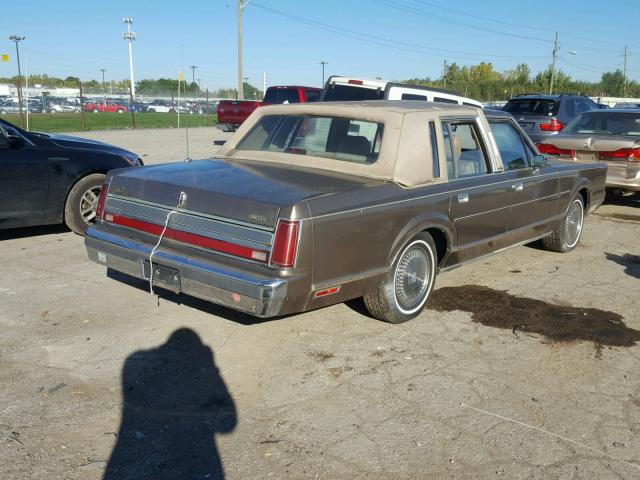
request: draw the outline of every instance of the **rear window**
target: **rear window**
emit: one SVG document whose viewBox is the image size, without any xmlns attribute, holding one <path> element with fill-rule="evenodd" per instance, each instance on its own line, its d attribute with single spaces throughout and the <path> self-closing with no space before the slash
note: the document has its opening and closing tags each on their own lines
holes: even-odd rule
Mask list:
<svg viewBox="0 0 640 480">
<path fill-rule="evenodd" d="M 298 115 L 269 115 L 262 118 L 238 144 L 237 150 L 247 150 L 277 152 L 314 156 L 367 164 L 376 163 L 379 154 L 383 124 L 339 117 L 329 117 Z"/>
<path fill-rule="evenodd" d="M 613 111 L 605 113 L 591 113 L 587 112 L 580 115 L 577 118 L 564 128 L 563 133 L 588 134 L 613 135 L 617 135 L 640 136 L 640 112 L 636 113 L 616 112 Z"/>
<path fill-rule="evenodd" d="M 520 99 L 516 100 L 509 100 L 502 110 L 509 112 L 514 116 L 519 115 L 533 115 L 552 116 L 557 115 L 559 104 L 560 103 L 553 100 L 533 99 Z"/>
<path fill-rule="evenodd" d="M 384 99 L 384 90 L 377 88 L 369 88 L 352 85 L 345 85 L 331 84 L 326 92 L 323 101 L 352 101 L 375 100 L 380 100 Z"/>
<path fill-rule="evenodd" d="M 298 88 L 268 88 L 263 101 L 267 103 L 277 104 L 288 103 L 300 103 Z"/>
</svg>

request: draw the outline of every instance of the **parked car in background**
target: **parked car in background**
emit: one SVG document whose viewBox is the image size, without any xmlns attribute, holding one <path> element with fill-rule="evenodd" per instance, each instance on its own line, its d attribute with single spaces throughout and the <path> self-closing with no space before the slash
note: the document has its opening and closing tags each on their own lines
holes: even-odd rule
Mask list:
<svg viewBox="0 0 640 480">
<path fill-rule="evenodd" d="M 561 159 L 587 163 L 604 162 L 608 165 L 606 187 L 617 193 L 624 194 L 640 191 L 640 109 L 614 109 L 589 111 L 581 114 L 558 134 L 537 144 L 538 150 L 542 153 L 555 156 Z"/>
<path fill-rule="evenodd" d="M 124 113 L 128 112 L 128 107 L 120 103 L 110 100 L 105 101 L 107 102 L 91 103 L 86 103 L 83 107 L 84 112 L 102 113 Z"/>
<path fill-rule="evenodd" d="M 618 104 L 617 102 L 613 108 L 618 109 L 627 109 L 640 108 L 640 103 L 636 102 L 619 102 Z"/>
<path fill-rule="evenodd" d="M 20 113 L 20 105 L 10 100 L 0 101 L 0 114 L 11 114 Z M 23 112 L 25 111 L 26 105 L 23 105 Z"/>
<path fill-rule="evenodd" d="M 417 316 L 428 301 L 437 273 L 506 248 L 542 238 L 546 249 L 566 253 L 578 245 L 585 217 L 604 201 L 605 165 L 546 161 L 511 116 L 497 111 L 486 117 L 481 109 L 428 102 L 378 101 L 357 103 L 328 102 L 265 106 L 257 109 L 212 160 L 176 163 L 111 172 L 106 178 L 95 225 L 87 231 L 85 242 L 90 259 L 107 267 L 177 292 L 182 292 L 263 318 L 305 311 L 361 297 L 372 316 L 395 324 Z"/>
<path fill-rule="evenodd" d="M 147 112 L 152 113 L 165 113 L 174 112 L 174 103 L 168 100 L 154 100 L 148 104 L 147 108 Z"/>
<path fill-rule="evenodd" d="M 255 109 L 263 105 L 274 104 L 306 103 L 319 101 L 322 90 L 314 87 L 296 86 L 273 86 L 266 89 L 263 101 L 256 101 L 246 100 L 242 101 L 234 100 L 223 100 L 219 102 L 217 107 L 218 127 L 224 131 L 235 131 L 248 117 Z"/>
<path fill-rule="evenodd" d="M 132 152 L 100 142 L 69 136 L 27 132 L 4 120 L 0 120 L 0 229 L 59 223 L 64 222 L 74 232 L 82 234 L 94 220 L 98 199 L 106 173 L 111 169 L 143 165 L 142 161 Z"/>
<path fill-rule="evenodd" d="M 512 97 L 502 109 L 512 114 L 534 142 L 542 142 L 545 138 L 555 135 L 580 114 L 586 111 L 600 108 L 598 104 L 586 96 L 565 94 L 559 95 L 531 94 L 525 94 Z"/>
<path fill-rule="evenodd" d="M 458 95 L 454 92 L 435 88 L 403 83 L 351 77 L 332 76 L 327 80 L 320 101 L 349 101 L 372 100 L 402 100 L 425 101 L 473 106 L 479 108 L 484 108 L 481 102 Z"/>
<path fill-rule="evenodd" d="M 78 104 L 74 104 L 69 102 L 65 99 L 58 98 L 54 97 L 45 96 L 41 97 L 43 106 L 43 113 L 79 113 L 81 110 L 81 106 Z"/>
</svg>

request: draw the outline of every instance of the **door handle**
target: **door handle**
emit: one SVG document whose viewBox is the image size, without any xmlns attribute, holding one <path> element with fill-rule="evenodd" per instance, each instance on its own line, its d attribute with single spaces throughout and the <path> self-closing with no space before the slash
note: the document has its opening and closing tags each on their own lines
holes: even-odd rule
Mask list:
<svg viewBox="0 0 640 480">
<path fill-rule="evenodd" d="M 460 193 L 457 195 L 458 203 L 468 203 L 469 199 L 469 194 L 467 193 Z"/>
<path fill-rule="evenodd" d="M 519 182 L 521 183 L 512 184 L 511 189 L 515 192 L 519 192 L 523 191 L 524 185 L 523 187 L 523 183 Z"/>
</svg>

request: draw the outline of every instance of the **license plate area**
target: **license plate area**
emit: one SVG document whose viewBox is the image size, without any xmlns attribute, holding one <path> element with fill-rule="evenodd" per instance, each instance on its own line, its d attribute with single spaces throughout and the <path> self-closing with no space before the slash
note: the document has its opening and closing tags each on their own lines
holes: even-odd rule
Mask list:
<svg viewBox="0 0 640 480">
<path fill-rule="evenodd" d="M 520 125 L 523 130 L 529 131 L 533 129 L 534 123 L 532 122 L 519 122 Z"/>
<path fill-rule="evenodd" d="M 154 263 L 153 264 L 153 284 L 173 291 L 177 293 L 181 291 L 180 274 L 178 270 Z M 148 280 L 150 277 L 150 262 L 147 260 L 143 260 L 143 272 L 144 278 Z"/>
</svg>

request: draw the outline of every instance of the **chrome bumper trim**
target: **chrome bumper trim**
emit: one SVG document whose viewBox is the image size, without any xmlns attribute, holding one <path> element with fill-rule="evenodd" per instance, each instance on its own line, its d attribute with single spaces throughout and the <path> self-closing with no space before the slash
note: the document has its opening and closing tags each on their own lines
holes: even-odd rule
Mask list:
<svg viewBox="0 0 640 480">
<path fill-rule="evenodd" d="M 279 279 L 262 277 L 167 251 L 160 248 L 155 251 L 153 259 L 154 263 L 178 270 L 180 274 L 180 292 L 259 317 L 274 317 L 281 311 L 287 290 L 287 281 Z M 147 281 L 143 262 L 148 261 L 152 246 L 122 237 L 91 227 L 86 231 L 85 244 L 89 259 L 112 269 Z"/>
</svg>

